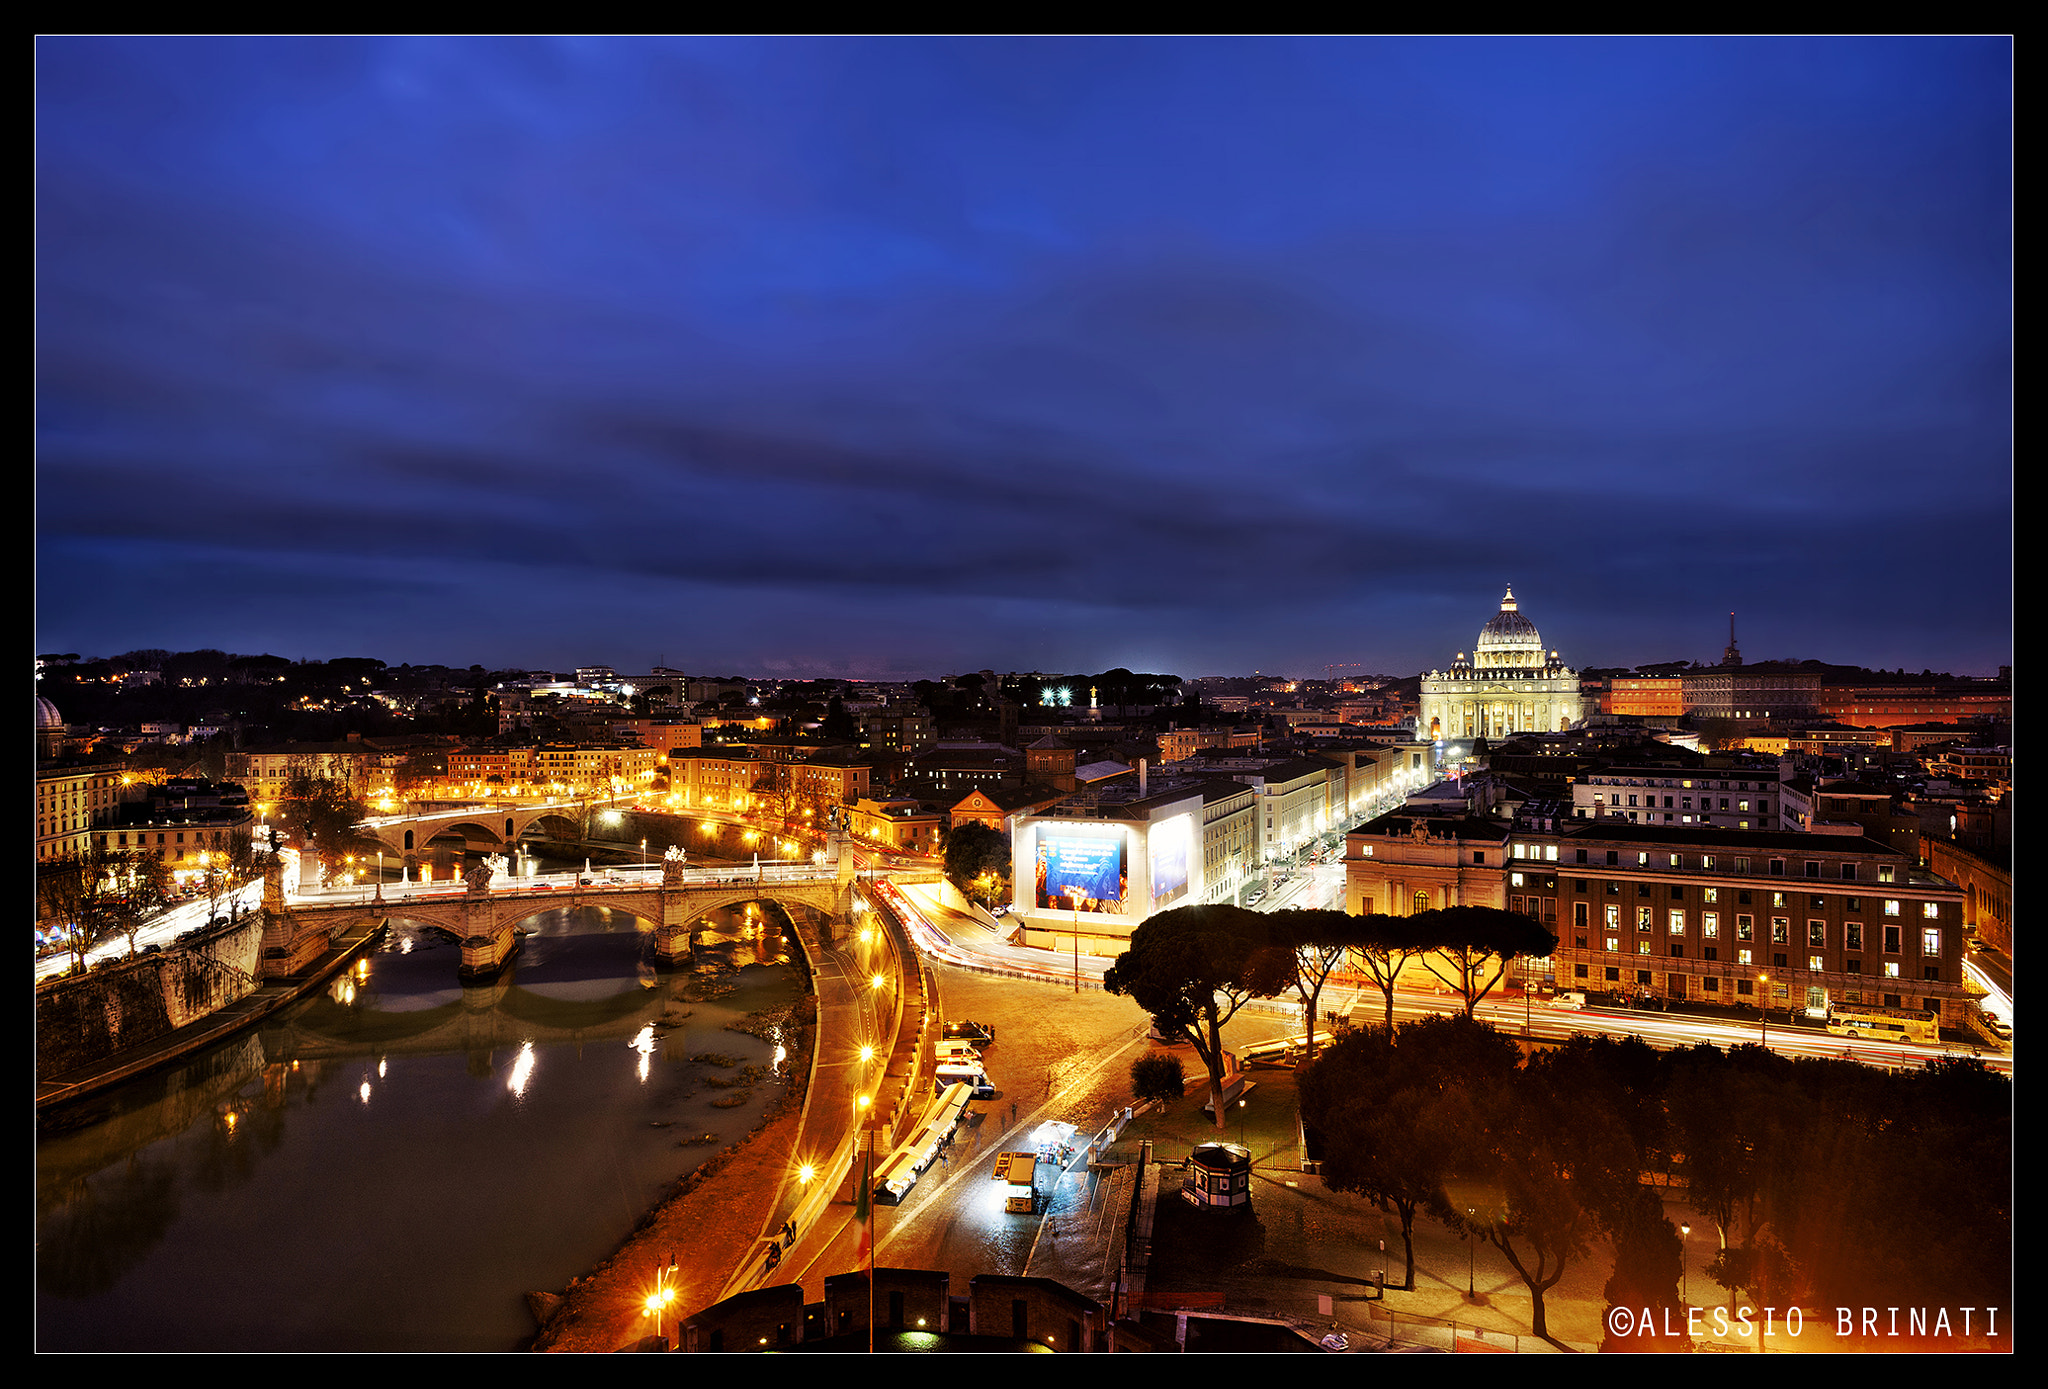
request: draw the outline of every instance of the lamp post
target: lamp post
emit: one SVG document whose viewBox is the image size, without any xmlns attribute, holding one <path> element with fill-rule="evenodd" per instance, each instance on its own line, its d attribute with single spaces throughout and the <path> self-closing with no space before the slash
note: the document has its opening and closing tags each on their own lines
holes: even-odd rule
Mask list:
<svg viewBox="0 0 2048 1389">
<path fill-rule="evenodd" d="M 1476 1218 L 1476 1208 L 1468 1206 L 1468 1222 L 1465 1234 L 1468 1245 L 1468 1300 L 1476 1300 L 1476 1233 L 1472 1226 Z"/>
<path fill-rule="evenodd" d="M 1689 1240 L 1690 1226 L 1689 1222 L 1680 1224 L 1682 1240 L 1681 1281 L 1681 1304 L 1687 1303 L 1687 1279 L 1689 1259 Z"/>
<path fill-rule="evenodd" d="M 1757 977 L 1760 988 L 1759 1002 L 1760 1020 L 1760 1044 L 1767 1049 L 1768 1045 L 1767 1029 L 1768 1023 L 1768 1002 L 1770 978 L 1769 974 L 1761 974 Z"/>
</svg>

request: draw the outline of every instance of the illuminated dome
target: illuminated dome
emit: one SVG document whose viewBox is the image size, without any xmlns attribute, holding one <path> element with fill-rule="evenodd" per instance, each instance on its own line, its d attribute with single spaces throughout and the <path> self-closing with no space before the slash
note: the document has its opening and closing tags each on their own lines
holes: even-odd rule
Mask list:
<svg viewBox="0 0 2048 1389">
<path fill-rule="evenodd" d="M 1541 668 L 1548 664 L 1540 634 L 1532 622 L 1520 613 L 1510 585 L 1501 601 L 1500 610 L 1482 628 L 1475 644 L 1473 665 L 1478 668 L 1523 667 Z"/>
</svg>

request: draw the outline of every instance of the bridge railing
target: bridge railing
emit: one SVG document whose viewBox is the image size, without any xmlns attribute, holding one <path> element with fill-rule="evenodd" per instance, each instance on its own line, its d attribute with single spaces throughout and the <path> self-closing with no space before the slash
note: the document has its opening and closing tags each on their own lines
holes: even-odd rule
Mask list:
<svg viewBox="0 0 2048 1389">
<path fill-rule="evenodd" d="M 658 864 L 641 867 L 609 867 L 587 873 L 567 872 L 493 878 L 490 890 L 494 895 L 566 891 L 575 892 L 601 892 L 607 889 L 643 891 L 663 884 L 663 867 Z M 683 871 L 680 885 L 687 887 L 716 887 L 827 881 L 836 878 L 836 870 L 807 863 L 778 863 L 755 866 L 734 865 Z M 365 905 L 379 899 L 377 883 L 319 887 L 287 893 L 290 899 L 311 906 Z M 467 883 L 456 881 L 382 883 L 382 901 L 393 902 L 433 898 L 455 898 L 467 895 Z"/>
</svg>

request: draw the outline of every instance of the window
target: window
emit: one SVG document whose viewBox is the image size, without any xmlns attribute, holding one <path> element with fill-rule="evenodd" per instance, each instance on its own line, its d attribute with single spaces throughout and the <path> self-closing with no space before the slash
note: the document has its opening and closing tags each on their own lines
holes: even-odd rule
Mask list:
<svg viewBox="0 0 2048 1389">
<path fill-rule="evenodd" d="M 1883 914 L 1888 917 L 1899 917 L 1901 913 L 1901 903 L 1897 900 L 1887 898 L 1884 902 Z"/>
<path fill-rule="evenodd" d="M 1588 923 L 1588 904 L 1581 901 L 1573 903 L 1573 925 L 1576 930 L 1583 931 L 1587 929 Z"/>
<path fill-rule="evenodd" d="M 1588 861 L 1588 851 L 1582 848 L 1575 850 L 1575 862 L 1579 864 L 1586 864 Z"/>
<path fill-rule="evenodd" d="M 1753 951 L 1746 949 L 1738 949 L 1737 958 L 1738 963 L 1745 966 L 1753 964 Z"/>
<path fill-rule="evenodd" d="M 1771 901 L 1770 905 L 1774 908 L 1783 908 L 1787 906 L 1787 898 L 1785 893 L 1781 892 L 1773 892 L 1771 895 Z"/>
<path fill-rule="evenodd" d="M 1718 948 L 1713 946 L 1708 946 L 1703 948 L 1703 955 L 1704 959 L 1710 962 L 1718 960 Z"/>
<path fill-rule="evenodd" d="M 1845 949 L 1860 951 L 1863 947 L 1863 925 L 1859 922 L 1845 922 L 1844 926 L 1845 934 Z"/>
<path fill-rule="evenodd" d="M 1861 959 L 1851 958 L 1845 961 L 1845 973 L 1852 975 L 1861 974 Z"/>
<path fill-rule="evenodd" d="M 1845 881 L 1855 881 L 1857 876 L 1856 865 L 1852 862 L 1845 862 L 1840 865 L 1840 878 Z"/>
<path fill-rule="evenodd" d="M 1879 865 L 1877 875 L 1879 883 L 1891 883 L 1895 881 L 1895 865 Z"/>
<path fill-rule="evenodd" d="M 1922 930 L 1922 956 L 1930 956 L 1939 957 L 1941 953 L 1941 930 L 1932 928 Z"/>
<path fill-rule="evenodd" d="M 1705 939 L 1717 939 L 1719 932 L 1719 913 L 1710 911 L 1702 913 L 1702 932 Z"/>
<path fill-rule="evenodd" d="M 1923 904 L 1923 917 L 1927 919 L 1938 919 L 1940 915 L 1940 904 L 1936 902 L 1928 902 Z"/>
<path fill-rule="evenodd" d="M 1485 864 L 1485 851 L 1474 851 L 1472 858 L 1473 864 Z"/>
<path fill-rule="evenodd" d="M 1901 977 L 1899 962 L 1886 962 L 1884 968 L 1884 977 L 1891 979 L 1896 979 Z"/>
<path fill-rule="evenodd" d="M 1710 994 L 1717 993 L 1720 980 L 1716 977 L 1709 976 L 1703 980 L 1704 990 Z M 1711 952 L 1708 958 L 1712 958 Z"/>
<path fill-rule="evenodd" d="M 1816 861 L 1808 861 L 1805 865 L 1806 878 L 1815 879 L 1821 877 L 1821 864 Z"/>
<path fill-rule="evenodd" d="M 1672 944 L 1669 948 L 1670 955 L 1674 958 L 1682 958 L 1684 954 L 1684 947 L 1680 944 Z"/>
<path fill-rule="evenodd" d="M 1686 930 L 1685 912 L 1681 910 L 1670 910 L 1668 914 L 1668 933 L 1674 935 L 1683 935 Z"/>
<path fill-rule="evenodd" d="M 1771 876 L 1784 876 L 1785 864 L 1784 859 L 1770 859 L 1769 864 L 1769 872 Z"/>
<path fill-rule="evenodd" d="M 1645 932 L 1650 931 L 1653 926 L 1652 909 L 1648 907 L 1638 907 L 1637 912 L 1636 927 L 1638 931 Z"/>
<path fill-rule="evenodd" d="M 1771 924 L 1771 943 L 1776 944 L 1789 944 L 1789 919 L 1781 917 L 1773 917 Z"/>
<path fill-rule="evenodd" d="M 1647 883 L 1638 883 L 1638 896 L 1646 898 L 1651 896 L 1651 886 Z"/>
<path fill-rule="evenodd" d="M 1810 949 L 1825 949 L 1826 922 L 1822 920 L 1808 920 L 1808 945 Z"/>
<path fill-rule="evenodd" d="M 1737 938 L 1746 941 L 1753 939 L 1753 918 L 1748 915 L 1738 914 L 1737 919 Z"/>
<path fill-rule="evenodd" d="M 1718 902 L 1718 889 L 1713 887 L 1707 887 L 1702 890 L 1703 901 L 1710 905 L 1714 904 Z"/>
<path fill-rule="evenodd" d="M 1618 851 L 1611 850 L 1606 851 L 1605 860 L 1608 866 L 1613 866 L 1618 865 L 1619 861 L 1619 855 Z"/>
<path fill-rule="evenodd" d="M 1605 950 L 1609 953 L 1618 953 L 1620 949 L 1620 941 L 1618 936 L 1609 936 L 1605 938 Z"/>
<path fill-rule="evenodd" d="M 1518 888 L 1524 886 L 1524 875 L 1518 871 L 1510 875 L 1510 880 L 1511 886 Z"/>
<path fill-rule="evenodd" d="M 1901 950 L 1901 928 L 1894 925 L 1886 925 L 1884 929 L 1884 951 L 1888 954 L 1898 954 Z"/>
<path fill-rule="evenodd" d="M 1605 907 L 1604 916 L 1605 925 L 1609 929 L 1620 929 L 1620 908 L 1616 905 L 1610 904 Z"/>
</svg>

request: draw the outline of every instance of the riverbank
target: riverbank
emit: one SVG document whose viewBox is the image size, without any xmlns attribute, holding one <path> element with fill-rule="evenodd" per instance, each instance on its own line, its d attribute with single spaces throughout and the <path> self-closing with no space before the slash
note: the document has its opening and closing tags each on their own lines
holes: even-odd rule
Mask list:
<svg viewBox="0 0 2048 1389">
<path fill-rule="evenodd" d="M 643 1310 L 647 1295 L 662 1284 L 662 1272 L 674 1261 L 678 1272 L 668 1281 L 679 1295 L 664 1314 L 660 1335 L 675 1346 L 677 1321 L 718 1300 L 729 1277 L 755 1251 L 764 1219 L 779 1195 L 801 1127 L 809 1072 L 808 1058 L 803 1068 L 791 1066 L 791 1080 L 751 1135 L 698 1166 L 641 1222 L 613 1255 L 559 1293 L 529 1292 L 526 1297 L 539 1325 L 532 1350 L 559 1353 L 607 1353 L 633 1349 L 656 1329 Z M 800 1003 L 797 1018 L 811 1041 L 816 1036 L 814 1017 L 804 1026 L 805 1009 Z"/>
<path fill-rule="evenodd" d="M 324 986 L 382 936 L 389 922 L 381 918 L 367 919 L 362 930 L 337 935 L 333 947 L 298 976 L 262 984 L 249 993 L 201 1017 L 139 1045 L 127 1047 L 90 1064 L 36 1081 L 36 1114 L 40 1115 L 96 1095 L 136 1077 L 174 1064 L 253 1026 Z"/>
</svg>

